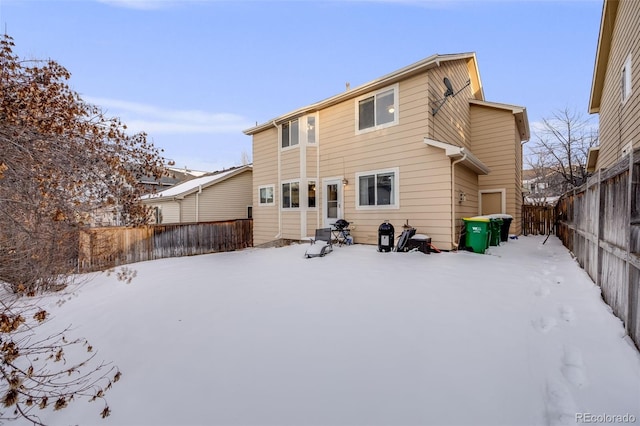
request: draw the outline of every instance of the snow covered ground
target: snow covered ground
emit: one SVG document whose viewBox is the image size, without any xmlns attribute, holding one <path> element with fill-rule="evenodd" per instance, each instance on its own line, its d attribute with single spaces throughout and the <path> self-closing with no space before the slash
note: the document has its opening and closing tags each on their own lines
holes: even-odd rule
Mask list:
<svg viewBox="0 0 640 426">
<path fill-rule="evenodd" d="M 490 249 L 488 256 L 469 253 L 378 253 L 375 246 L 358 245 L 338 247 L 324 258 L 304 259 L 306 244 L 136 263 L 137 276 L 130 285 L 117 281 L 114 275 L 100 274 L 65 297 L 66 303 L 59 305 L 60 294 L 42 301 L 54 317 L 40 332 L 74 326 L 70 334 L 88 338 L 104 360 L 113 361 L 124 375 L 107 395 L 113 414 L 103 421 L 99 416 L 102 406 L 80 400 L 60 412 L 39 412 L 44 423 L 59 425 L 511 425 L 557 425 L 628 419 L 640 422 L 640 356 L 626 336 L 621 322 L 600 298 L 600 292 L 556 238 L 521 237 Z"/>
</svg>

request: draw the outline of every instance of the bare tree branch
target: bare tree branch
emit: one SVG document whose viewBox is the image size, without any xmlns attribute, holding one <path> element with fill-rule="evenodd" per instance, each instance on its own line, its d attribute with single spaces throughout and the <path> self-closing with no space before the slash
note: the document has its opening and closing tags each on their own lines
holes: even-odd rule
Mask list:
<svg viewBox="0 0 640 426">
<path fill-rule="evenodd" d="M 588 118 L 587 120 L 579 113 L 566 108 L 552 113 L 551 118 L 543 118 L 541 129 L 535 131 L 534 140 L 529 147 L 529 153 L 525 160 L 529 170 L 534 172 L 533 182 L 536 187 L 537 197 L 546 198 L 559 195 L 585 182 L 588 175 L 586 168 L 586 163 L 589 149 L 598 145 L 598 131 Z"/>
<path fill-rule="evenodd" d="M 25 418 L 38 426 L 43 423 L 33 412 L 34 408 L 61 410 L 77 398 L 86 397 L 89 401 L 104 400 L 104 395 L 122 375 L 115 366 L 98 362 L 92 346 L 84 339 L 67 339 L 67 329 L 40 339 L 36 331 L 48 318 L 48 313 L 34 305 L 29 298 L 43 292 L 58 291 L 73 282 L 78 253 L 79 230 L 86 224 L 96 209 L 118 206 L 118 213 L 126 224 L 135 225 L 147 222 L 149 215 L 138 199 L 144 190 L 138 182 L 141 176 L 161 177 L 164 163 L 159 151 L 142 133 L 130 135 L 119 119 L 106 117 L 98 107 L 87 103 L 67 85 L 71 73 L 54 61 L 22 61 L 13 53 L 14 41 L 9 35 L 0 36 L 0 288 L 0 358 L 0 405 L 0 419 Z M 105 402 L 100 415 L 107 417 L 111 410 Z"/>
</svg>

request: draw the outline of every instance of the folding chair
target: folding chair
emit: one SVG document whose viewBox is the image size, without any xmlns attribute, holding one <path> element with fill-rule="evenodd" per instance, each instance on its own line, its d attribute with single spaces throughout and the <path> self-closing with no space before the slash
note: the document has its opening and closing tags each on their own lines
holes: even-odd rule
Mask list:
<svg viewBox="0 0 640 426">
<path fill-rule="evenodd" d="M 311 247 L 307 250 L 305 254 L 306 258 L 316 257 L 320 257 L 324 256 L 329 253 L 333 250 L 332 243 L 332 237 L 331 228 L 321 228 L 315 230 L 315 238 L 311 239 Z"/>
</svg>

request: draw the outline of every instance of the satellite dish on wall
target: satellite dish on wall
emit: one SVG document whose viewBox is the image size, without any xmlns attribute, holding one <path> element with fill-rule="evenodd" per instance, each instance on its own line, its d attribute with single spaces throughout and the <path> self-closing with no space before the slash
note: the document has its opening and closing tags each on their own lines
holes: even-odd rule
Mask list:
<svg viewBox="0 0 640 426">
<path fill-rule="evenodd" d="M 461 92 L 465 88 L 470 85 L 471 81 L 469 79 L 466 84 L 455 93 L 451 82 L 446 76 L 442 79 L 447 90 L 444 93 L 444 98 L 440 102 L 440 103 L 437 107 L 432 109 L 432 116 L 435 116 L 440 109 L 446 102 L 449 96 L 455 97 L 455 95 Z"/>
<path fill-rule="evenodd" d="M 449 96 L 454 96 L 454 91 L 452 85 L 450 81 L 446 76 L 443 80 L 447 90 L 444 94 L 445 98 Z"/>
</svg>

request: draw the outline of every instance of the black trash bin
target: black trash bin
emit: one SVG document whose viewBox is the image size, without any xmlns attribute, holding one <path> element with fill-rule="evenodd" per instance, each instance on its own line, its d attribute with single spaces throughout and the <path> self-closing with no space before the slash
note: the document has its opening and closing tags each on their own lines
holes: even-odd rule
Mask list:
<svg viewBox="0 0 640 426">
<path fill-rule="evenodd" d="M 497 218 L 502 220 L 500 231 L 500 238 L 501 242 L 507 242 L 509 239 L 509 232 L 511 223 L 513 219 L 512 215 L 504 214 L 494 214 L 489 216 Z"/>
<path fill-rule="evenodd" d="M 394 244 L 394 227 L 387 221 L 379 226 L 378 235 L 378 251 L 383 252 L 389 252 L 393 250 Z"/>
</svg>

